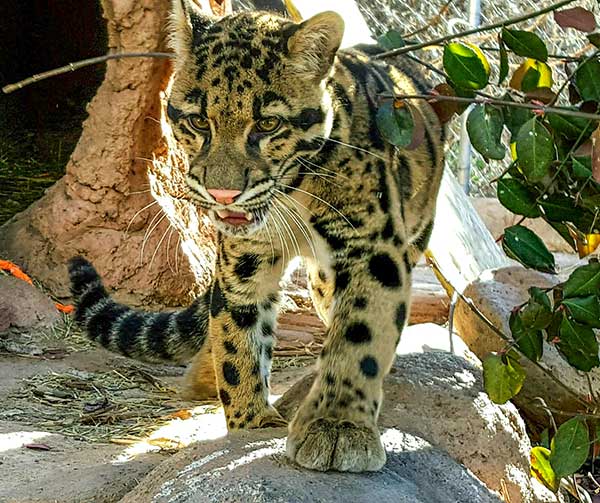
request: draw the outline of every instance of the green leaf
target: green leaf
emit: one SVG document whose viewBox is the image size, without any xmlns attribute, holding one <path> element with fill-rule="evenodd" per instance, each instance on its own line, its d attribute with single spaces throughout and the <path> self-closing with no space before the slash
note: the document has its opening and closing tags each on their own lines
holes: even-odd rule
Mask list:
<svg viewBox="0 0 600 503">
<path fill-rule="evenodd" d="M 593 329 L 587 326 L 579 324 L 565 316 L 563 316 L 559 332 L 560 342 L 557 343 L 557 348 L 570 364 L 577 369 L 588 372 L 593 368 L 600 365 L 598 354 L 599 347 Z"/>
<path fill-rule="evenodd" d="M 494 403 L 501 404 L 505 403 L 520 391 L 526 376 L 525 372 L 521 366 L 517 361 L 510 357 L 503 358 L 496 354 L 489 354 L 483 361 L 484 389 Z"/>
<path fill-rule="evenodd" d="M 398 31 L 392 29 L 377 38 L 377 41 L 380 46 L 386 50 L 390 50 L 403 47 L 407 44 Z"/>
<path fill-rule="evenodd" d="M 509 106 L 505 106 L 503 109 L 505 123 L 510 132 L 513 139 L 516 137 L 520 129 L 523 125 L 534 117 L 533 111 L 527 109 Z M 512 102 L 516 101 L 511 97 L 510 93 L 506 93 L 501 100 Z"/>
<path fill-rule="evenodd" d="M 540 181 L 549 173 L 550 167 L 555 158 L 555 146 L 552 137 L 543 125 L 534 117 L 524 124 L 520 129 L 516 139 L 516 145 L 517 161 L 523 172 L 530 182 L 535 182 Z"/>
<path fill-rule="evenodd" d="M 532 67 L 527 69 L 525 73 L 521 82 L 521 90 L 527 93 L 537 88 L 540 81 L 541 75 L 537 69 Z"/>
<path fill-rule="evenodd" d="M 590 43 L 595 46 L 595 47 L 600 48 L 600 33 L 591 33 L 593 34 L 588 34 L 587 37 Z"/>
<path fill-rule="evenodd" d="M 526 357 L 533 361 L 537 361 L 543 356 L 543 337 L 541 331 L 526 327 L 519 312 L 512 312 L 509 319 L 509 324 L 512 336 L 516 342 L 519 349 Z"/>
<path fill-rule="evenodd" d="M 499 74 L 498 85 L 502 84 L 508 75 L 509 71 L 509 64 L 507 51 L 504 43 L 500 34 L 498 34 L 498 38 L 500 62 Z"/>
<path fill-rule="evenodd" d="M 526 31 L 503 28 L 502 31 L 502 38 L 505 44 L 516 54 L 520 56 L 533 58 L 539 61 L 546 62 L 548 58 L 548 52 L 545 44 L 536 34 Z"/>
<path fill-rule="evenodd" d="M 542 200 L 540 206 L 544 209 L 544 213 L 547 219 L 551 221 L 564 222 L 577 222 L 582 216 L 582 210 L 575 206 L 575 200 L 562 194 L 557 193 L 549 196 Z"/>
<path fill-rule="evenodd" d="M 528 330 L 544 330 L 552 321 L 552 310 L 547 307 L 546 305 L 538 303 L 535 299 L 529 299 L 529 302 L 525 305 L 521 311 L 521 319 L 523 323 L 523 327 Z"/>
<path fill-rule="evenodd" d="M 573 175 L 577 178 L 582 180 L 586 180 L 592 177 L 591 161 L 591 157 L 581 158 L 572 157 L 572 169 Z"/>
<path fill-rule="evenodd" d="M 540 238 L 534 232 L 527 228 L 520 225 L 516 225 L 505 229 L 504 238 L 502 242 L 503 249 L 508 256 L 516 260 L 527 267 L 535 269 L 544 272 L 555 273 L 555 262 L 554 257 L 548 250 Z"/>
<path fill-rule="evenodd" d="M 502 205 L 508 209 L 513 213 L 531 218 L 535 218 L 540 217 L 541 213 L 537 205 L 535 195 L 529 190 L 527 186 L 517 179 L 511 178 L 501 178 L 497 184 L 497 196 Z"/>
<path fill-rule="evenodd" d="M 590 295 L 583 297 L 577 297 L 564 299 L 562 303 L 567 309 L 572 318 L 579 322 L 595 328 L 600 328 L 600 301 L 597 295 Z"/>
<path fill-rule="evenodd" d="M 530 455 L 532 475 L 536 477 L 542 484 L 552 491 L 556 493 L 560 486 L 560 478 L 556 476 L 549 460 L 551 454 L 550 450 L 542 446 L 536 446 L 531 449 Z"/>
<path fill-rule="evenodd" d="M 551 465 L 555 473 L 558 478 L 566 477 L 573 474 L 584 464 L 588 457 L 590 441 L 588 427 L 584 420 L 580 418 L 574 418 L 567 421 L 560 426 L 551 443 L 551 451 L 549 459 Z"/>
<path fill-rule="evenodd" d="M 391 144 L 401 147 L 406 147 L 412 142 L 415 129 L 415 124 L 411 112 L 407 106 L 396 108 L 392 100 L 385 100 L 379 107 L 376 117 L 377 126 L 383 137 Z"/>
<path fill-rule="evenodd" d="M 488 84 L 489 74 L 479 56 L 473 49 L 466 45 L 459 42 L 448 43 L 444 48 L 443 61 L 444 69 L 450 80 L 457 86 L 461 88 L 472 89 L 482 89 Z"/>
<path fill-rule="evenodd" d="M 596 262 L 592 262 L 587 265 L 579 267 L 573 271 L 563 286 L 563 294 L 565 298 L 597 294 L 600 287 L 600 263 Z"/>
<path fill-rule="evenodd" d="M 501 138 L 503 130 L 504 121 L 501 109 L 488 105 L 477 104 L 472 109 L 468 116 L 466 124 L 467 131 L 471 142 L 473 146 L 484 158 L 500 160 L 504 158 L 506 150 Z"/>
<path fill-rule="evenodd" d="M 581 98 L 585 101 L 600 101 L 600 61 L 593 59 L 588 61 L 579 67 L 575 75 L 575 82 Z"/>
<path fill-rule="evenodd" d="M 567 116 L 555 113 L 549 113 L 545 116 L 554 131 L 571 140 L 576 140 L 580 142 L 586 141 L 596 128 L 598 124 L 594 121 L 577 117 Z M 576 107 L 571 107 L 570 110 L 577 111 Z"/>
</svg>

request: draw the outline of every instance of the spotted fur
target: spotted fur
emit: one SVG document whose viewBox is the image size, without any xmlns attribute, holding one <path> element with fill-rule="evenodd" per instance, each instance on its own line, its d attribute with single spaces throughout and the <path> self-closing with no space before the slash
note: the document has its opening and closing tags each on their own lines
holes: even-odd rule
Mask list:
<svg viewBox="0 0 600 503">
<path fill-rule="evenodd" d="M 364 471 L 380 469 L 386 460 L 376 424 L 382 401 L 382 380 L 388 372 L 409 311 L 411 270 L 426 246 L 430 234 L 443 163 L 442 130 L 432 109 L 424 102 L 412 103 L 424 125 L 424 142 L 410 152 L 395 148 L 383 140 L 375 122 L 379 96 L 388 93 L 422 94 L 425 90 L 418 72 L 403 59 L 373 60 L 378 47 L 359 47 L 338 51 L 344 25 L 337 13 L 323 13 L 299 24 L 265 12 L 241 13 L 215 21 L 202 14 L 191 0 L 174 0 L 172 42 L 177 54 L 175 75 L 167 110 L 173 132 L 190 161 L 186 177 L 190 198 L 213 219 L 219 235 L 215 278 L 209 291 L 188 308 L 176 313 L 147 314 L 116 304 L 107 295 L 91 265 L 79 258 L 73 261 L 70 269 L 79 322 L 86 326 L 90 337 L 110 349 L 139 359 L 193 360 L 187 379 L 195 394 L 218 394 L 231 430 L 283 424 L 283 420 L 269 402 L 269 379 L 280 276 L 293 254 L 305 257 L 315 307 L 328 326 L 328 337 L 318 361 L 318 378 L 289 426 L 288 455 L 302 466 L 320 470 Z M 237 195 L 226 204 L 213 194 L 225 190 Z"/>
</svg>

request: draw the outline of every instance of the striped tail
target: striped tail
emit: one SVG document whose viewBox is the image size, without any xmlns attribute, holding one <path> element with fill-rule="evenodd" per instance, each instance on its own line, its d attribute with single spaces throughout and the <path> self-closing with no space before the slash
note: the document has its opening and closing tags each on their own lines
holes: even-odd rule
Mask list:
<svg viewBox="0 0 600 503">
<path fill-rule="evenodd" d="M 113 301 L 107 293 L 97 272 L 90 262 L 81 257 L 75 257 L 69 261 L 69 273 L 71 284 L 71 292 L 75 300 L 75 320 L 86 332 L 89 338 L 111 351 L 143 361 L 158 361 L 187 362 L 203 347 L 208 331 L 208 309 L 209 295 L 207 294 L 196 299 L 192 305 L 181 311 L 157 313 L 136 310 Z"/>
</svg>

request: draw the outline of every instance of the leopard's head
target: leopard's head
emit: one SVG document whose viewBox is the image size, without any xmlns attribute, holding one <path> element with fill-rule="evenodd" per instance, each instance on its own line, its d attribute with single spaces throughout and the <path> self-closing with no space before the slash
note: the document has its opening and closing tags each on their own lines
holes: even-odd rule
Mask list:
<svg viewBox="0 0 600 503">
<path fill-rule="evenodd" d="M 298 24 L 270 13 L 246 12 L 214 20 L 201 11 L 192 0 L 174 0 L 171 28 L 171 40 L 176 53 L 175 74 L 168 101 L 167 115 L 175 137 L 188 159 L 186 178 L 190 197 L 209 214 L 219 230 L 232 235 L 250 234 L 264 225 L 271 211 L 275 211 L 307 170 L 317 169 L 310 164 L 331 132 L 334 113 L 332 99 L 326 85 L 343 33 L 343 20 L 334 12 L 324 12 Z"/>
</svg>

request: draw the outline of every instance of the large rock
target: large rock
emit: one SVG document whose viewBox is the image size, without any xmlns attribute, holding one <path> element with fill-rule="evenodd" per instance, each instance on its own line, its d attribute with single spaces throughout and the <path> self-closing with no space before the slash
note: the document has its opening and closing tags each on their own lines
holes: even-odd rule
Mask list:
<svg viewBox="0 0 600 503">
<path fill-rule="evenodd" d="M 0 276 L 0 334 L 10 328 L 15 328 L 19 329 L 48 327 L 59 319 L 59 313 L 49 297 L 33 286 L 21 280 L 8 276 Z"/>
<path fill-rule="evenodd" d="M 512 404 L 494 405 L 484 392 L 478 359 L 457 339 L 453 344 L 462 357 L 445 352 L 443 347 L 449 341 L 447 330 L 429 324 L 411 327 L 405 334 L 402 350 L 411 352 L 399 356 L 385 382 L 385 399 L 380 424 L 388 459 L 383 471 L 367 474 L 323 473 L 302 470 L 285 458 L 285 430 L 252 431 L 202 443 L 181 452 L 155 469 L 122 502 L 248 502 L 328 502 L 347 501 L 366 502 L 384 500 L 405 503 L 501 502 L 500 494 L 513 503 L 557 502 L 556 497 L 531 478 L 529 472 L 529 442 L 523 422 Z M 310 388 L 314 376 L 308 375 L 290 389 L 276 405 L 288 419 Z"/>
<path fill-rule="evenodd" d="M 468 470 L 422 439 L 391 429 L 384 432 L 384 442 L 389 458 L 383 470 L 369 474 L 326 473 L 303 470 L 290 463 L 285 456 L 285 429 L 253 431 L 235 434 L 210 442 L 204 442 L 181 452 L 152 471 L 135 489 L 122 499 L 120 503 L 214 503 L 218 502 L 239 503 L 301 503 L 350 501 L 359 503 L 377 501 L 392 501 L 396 503 L 500 503 L 500 499 L 489 490 Z"/>
<path fill-rule="evenodd" d="M 577 371 L 563 359 L 553 345 L 544 342 L 543 355 L 540 365 L 557 379 L 551 377 L 537 366 L 525 358 L 520 359 L 528 375 L 521 392 L 512 400 L 528 418 L 540 424 L 548 423 L 548 416 L 537 397 L 541 397 L 552 410 L 563 411 L 565 420 L 582 409 L 580 400 L 587 400 L 589 393 L 588 376 L 593 387 L 597 389 L 600 384 L 600 369 L 595 369 L 586 374 Z M 508 320 L 512 309 L 526 301 L 529 297 L 527 290 L 531 285 L 544 288 L 552 286 L 559 281 L 554 277 L 516 266 L 484 272 L 479 279 L 468 286 L 464 293 L 495 327 L 510 338 L 510 331 Z M 463 302 L 458 302 L 454 319 L 454 327 L 469 347 L 479 358 L 483 358 L 492 351 L 499 351 L 506 347 L 506 342 L 492 330 Z M 558 412 L 554 415 L 560 420 L 562 414 Z"/>
<path fill-rule="evenodd" d="M 398 356 L 384 384 L 385 397 L 379 423 L 382 430 L 397 429 L 415 436 L 442 450 L 466 467 L 490 488 L 501 494 L 508 493 L 511 503 L 555 502 L 556 497 L 530 476 L 529 453 L 531 446 L 524 424 L 515 407 L 509 403 L 500 406 L 493 403 L 484 391 L 481 367 L 478 359 L 456 338 L 453 346 L 458 355 L 443 351 L 449 341 L 448 330 L 432 324 L 411 326 L 403 334 Z M 285 417 L 291 416 L 298 406 L 300 400 L 309 391 L 313 376 L 306 376 L 283 396 L 277 407 Z"/>
</svg>

